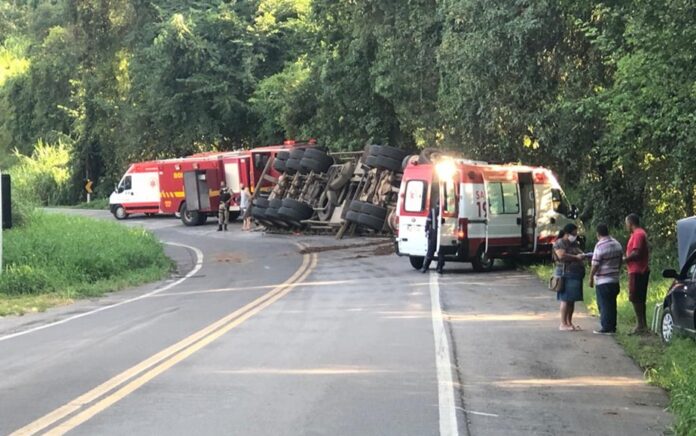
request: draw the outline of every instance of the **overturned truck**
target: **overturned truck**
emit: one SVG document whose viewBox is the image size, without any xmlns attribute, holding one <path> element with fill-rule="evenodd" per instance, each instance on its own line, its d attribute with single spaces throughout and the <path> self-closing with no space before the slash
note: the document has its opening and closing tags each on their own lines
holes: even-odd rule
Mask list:
<svg viewBox="0 0 696 436">
<path fill-rule="evenodd" d="M 388 233 L 394 230 L 395 209 L 404 166 L 408 153 L 395 147 L 378 145 L 370 145 L 362 152 L 331 153 L 321 147 L 299 147 L 278 152 L 269 164 L 279 176 L 270 178 L 275 184 L 269 194 L 259 190 L 254 193 L 253 206 L 250 213 L 254 220 L 271 230 L 312 230 L 336 233 L 340 239 L 346 234 L 365 233 Z"/>
</svg>

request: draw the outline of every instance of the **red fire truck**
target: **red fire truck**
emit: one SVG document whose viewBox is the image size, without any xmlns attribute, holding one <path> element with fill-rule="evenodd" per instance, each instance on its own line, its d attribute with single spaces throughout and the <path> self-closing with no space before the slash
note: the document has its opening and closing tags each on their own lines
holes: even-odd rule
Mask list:
<svg viewBox="0 0 696 436">
<path fill-rule="evenodd" d="M 237 218 L 240 210 L 239 205 L 240 187 L 244 185 L 249 187 L 251 191 L 271 189 L 273 185 L 272 180 L 279 175 L 269 163 L 279 151 L 291 149 L 298 146 L 307 147 L 314 146 L 314 142 L 298 143 L 286 140 L 284 144 L 239 151 L 203 153 L 183 158 L 151 161 L 132 164 L 123 177 L 110 197 L 110 211 L 119 220 L 125 219 L 134 214 L 157 215 L 180 215 L 184 224 L 191 226 L 204 224 L 209 216 L 217 214 L 220 182 L 224 180 L 233 194 L 230 219 Z"/>
<path fill-rule="evenodd" d="M 400 189 L 397 207 L 398 231 L 396 238 L 398 254 L 409 257 L 413 268 L 421 268 L 427 249 L 425 224 L 430 208 L 438 206 L 441 223 L 438 229 L 437 255 L 453 261 L 471 262 L 477 271 L 491 270 L 495 258 L 513 258 L 524 255 L 540 256 L 549 254 L 553 240 L 560 229 L 570 222 L 576 223 L 583 232 L 577 209 L 570 205 L 552 172 L 546 168 L 517 165 L 497 165 L 442 155 L 431 159 L 415 156 L 408 159 Z"/>
</svg>

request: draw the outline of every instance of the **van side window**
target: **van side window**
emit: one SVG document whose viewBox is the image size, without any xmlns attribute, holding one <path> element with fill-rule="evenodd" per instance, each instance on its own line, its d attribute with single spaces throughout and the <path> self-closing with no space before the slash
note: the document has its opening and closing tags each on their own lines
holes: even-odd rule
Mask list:
<svg viewBox="0 0 696 436">
<path fill-rule="evenodd" d="M 499 215 L 504 213 L 504 209 L 502 192 L 501 183 L 488 183 L 488 192 L 489 212 L 494 215 Z"/>
<path fill-rule="evenodd" d="M 443 198 L 443 210 L 444 214 L 455 215 L 457 211 L 457 203 L 455 185 L 454 181 L 448 180 L 444 183 Z"/>
<path fill-rule="evenodd" d="M 488 183 L 488 192 L 489 210 L 492 215 L 510 214 L 518 214 L 520 210 L 517 186 L 515 183 L 496 183 Z"/>
<path fill-rule="evenodd" d="M 505 214 L 518 214 L 520 210 L 518 193 L 517 190 L 517 184 L 511 183 L 502 183 L 502 191 L 504 211 Z"/>
<path fill-rule="evenodd" d="M 422 212 L 425 208 L 426 192 L 427 184 L 421 180 L 411 180 L 406 183 L 404 206 L 404 211 L 409 212 Z"/>
</svg>

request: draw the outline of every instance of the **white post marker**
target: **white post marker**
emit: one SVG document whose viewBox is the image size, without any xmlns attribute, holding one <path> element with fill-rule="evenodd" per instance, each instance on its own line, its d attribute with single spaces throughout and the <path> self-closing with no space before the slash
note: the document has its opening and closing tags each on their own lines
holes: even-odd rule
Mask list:
<svg viewBox="0 0 696 436">
<path fill-rule="evenodd" d="M 439 417 L 439 422 L 440 436 L 458 436 L 458 428 L 454 388 L 452 373 L 453 366 L 451 362 L 449 340 L 447 332 L 445 328 L 440 299 L 440 291 L 437 274 L 430 273 L 429 281 L 430 287 L 432 321 L 433 327 L 438 387 Z"/>
</svg>

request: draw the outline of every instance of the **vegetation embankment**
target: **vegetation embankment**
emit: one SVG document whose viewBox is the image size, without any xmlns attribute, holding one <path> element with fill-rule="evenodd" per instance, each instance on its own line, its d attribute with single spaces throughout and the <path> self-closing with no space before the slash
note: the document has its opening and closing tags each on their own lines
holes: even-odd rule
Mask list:
<svg viewBox="0 0 696 436">
<path fill-rule="evenodd" d="M 126 287 L 160 279 L 170 271 L 172 263 L 164 254 L 162 246 L 151 233 L 139 228 L 127 228 L 114 222 L 89 219 L 83 217 L 41 212 L 36 206 L 53 205 L 60 201 L 70 176 L 67 166 L 70 148 L 40 146 L 31 157 L 16 155 L 16 165 L 11 169 L 13 192 L 13 217 L 15 228 L 4 231 L 4 255 L 3 272 L 0 276 L 0 316 L 44 310 L 48 307 L 69 302 L 77 298 L 97 296 Z"/>
<path fill-rule="evenodd" d="M 0 280 L 0 316 L 43 310 L 53 305 L 66 303 L 79 298 L 99 296 L 107 292 L 163 278 L 171 270 L 171 262 L 164 254 L 161 244 L 147 231 L 137 228 L 128 228 L 112 222 L 99 221 L 81 217 L 35 211 L 31 213 L 22 226 L 6 232 L 4 236 L 4 270 Z"/>
<path fill-rule="evenodd" d="M 634 336 L 629 334 L 635 325 L 635 317 L 632 306 L 628 299 L 628 288 L 627 277 L 624 273 L 621 279 L 621 292 L 617 301 L 618 319 L 616 340 L 637 363 L 642 367 L 649 382 L 666 389 L 670 395 L 670 409 L 676 417 L 675 432 L 679 435 L 696 435 L 696 343 L 691 338 L 677 338 L 671 345 L 664 345 L 657 335 Z M 672 281 L 661 277 L 662 268 L 675 268 L 677 262 L 671 254 L 655 251 L 651 261 L 651 277 L 648 296 L 648 321 L 651 325 L 655 304 L 662 302 Z M 599 315 L 595 290 L 589 287 L 587 276 L 584 288 L 584 301 L 588 311 L 594 315 Z M 547 283 L 552 273 L 552 265 L 533 265 L 529 268 Z M 620 235 L 616 237 L 625 247 L 626 235 Z M 588 248 L 594 246 L 594 241 L 588 241 Z M 583 326 L 587 329 L 598 328 L 598 326 Z"/>
</svg>

